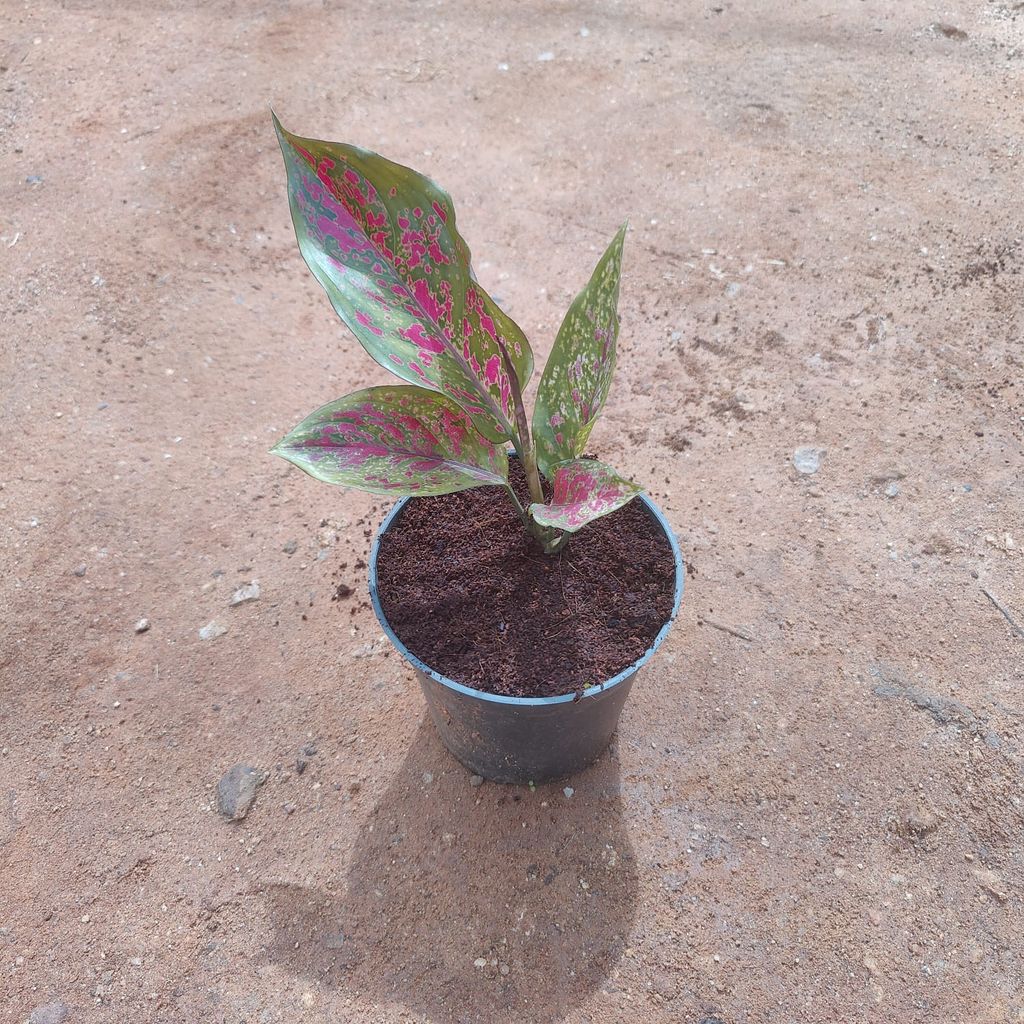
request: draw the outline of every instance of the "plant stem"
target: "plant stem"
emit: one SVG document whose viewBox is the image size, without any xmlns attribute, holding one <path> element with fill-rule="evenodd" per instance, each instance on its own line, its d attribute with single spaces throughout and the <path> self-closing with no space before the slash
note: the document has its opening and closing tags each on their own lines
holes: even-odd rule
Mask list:
<svg viewBox="0 0 1024 1024">
<path fill-rule="evenodd" d="M 506 484 L 505 488 L 522 521 L 524 526 L 528 531 L 533 532 L 534 526 L 535 525 L 522 505 L 519 501 L 511 485 Z"/>
<path fill-rule="evenodd" d="M 514 406 L 517 429 L 517 448 L 525 471 L 532 501 L 543 504 L 544 498 L 538 471 L 533 443 L 530 435 L 528 420 L 516 370 L 503 343 L 499 338 L 498 345 L 509 382 Z"/>
<path fill-rule="evenodd" d="M 517 451 L 524 469 L 532 501 L 543 505 L 545 500 L 537 464 L 535 447 L 529 431 L 529 423 L 517 374 L 503 342 L 498 338 L 498 345 L 509 382 L 514 406 L 517 431 Z M 554 554 L 561 550 L 568 541 L 570 535 L 538 524 L 529 515 L 509 485 L 507 489 L 528 531 L 537 539 L 546 554 Z"/>
</svg>

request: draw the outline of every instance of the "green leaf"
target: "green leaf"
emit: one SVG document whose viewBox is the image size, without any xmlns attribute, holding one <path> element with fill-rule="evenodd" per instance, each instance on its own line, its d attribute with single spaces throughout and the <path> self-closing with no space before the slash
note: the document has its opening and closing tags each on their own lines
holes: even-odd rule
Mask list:
<svg viewBox="0 0 1024 1024">
<path fill-rule="evenodd" d="M 619 319 L 617 311 L 622 250 L 626 229 L 624 224 L 598 263 L 588 284 L 572 303 L 560 328 L 540 383 L 533 418 L 533 428 L 539 466 L 546 477 L 550 477 L 552 468 L 558 463 L 579 457 L 583 453 L 594 424 L 606 400 L 615 366 Z"/>
<path fill-rule="evenodd" d="M 588 523 L 621 507 L 642 491 L 641 487 L 618 475 L 611 467 L 594 460 L 574 460 L 552 467 L 552 497 L 547 504 L 533 503 L 529 510 L 535 522 L 543 526 L 552 527 L 571 533 L 579 530 Z"/>
<path fill-rule="evenodd" d="M 522 388 L 532 374 L 533 356 L 525 335 L 473 279 L 469 248 L 457 231 L 451 198 L 432 181 L 410 169 L 358 147 L 303 138 L 289 133 L 273 118 L 286 166 L 292 217 L 301 255 L 328 295 L 338 314 L 374 359 L 406 381 L 441 392 L 466 409 L 480 432 L 496 442 L 516 438 L 511 389 L 499 346 L 504 345 Z"/>
<path fill-rule="evenodd" d="M 380 494 L 425 496 L 444 494 L 479 486 L 506 484 L 509 475 L 506 448 L 493 444 L 476 431 L 470 418 L 459 406 L 444 396 L 416 386 L 394 385 L 365 389 L 326 405 L 306 418 L 271 450 L 318 480 Z"/>
</svg>

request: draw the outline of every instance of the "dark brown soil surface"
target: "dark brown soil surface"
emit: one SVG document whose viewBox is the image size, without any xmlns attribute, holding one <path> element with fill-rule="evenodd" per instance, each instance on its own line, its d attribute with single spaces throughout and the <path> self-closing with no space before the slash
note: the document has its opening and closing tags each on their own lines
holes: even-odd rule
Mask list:
<svg viewBox="0 0 1024 1024">
<path fill-rule="evenodd" d="M 437 672 L 476 689 L 513 696 L 545 697 L 581 691 L 615 676 L 645 653 L 672 612 L 676 570 L 671 548 L 663 530 L 639 499 L 583 528 L 559 555 L 546 556 L 521 523 L 503 489 L 490 487 L 413 500 L 381 541 L 378 557 L 378 583 L 382 607 L 396 634 L 414 654 Z M 512 474 L 525 493 L 521 467 L 513 461 Z"/>
</svg>

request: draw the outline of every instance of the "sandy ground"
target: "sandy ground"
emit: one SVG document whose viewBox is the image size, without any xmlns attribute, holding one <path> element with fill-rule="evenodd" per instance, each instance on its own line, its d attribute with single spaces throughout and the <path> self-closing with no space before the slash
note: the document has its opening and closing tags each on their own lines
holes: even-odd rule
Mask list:
<svg viewBox="0 0 1024 1024">
<path fill-rule="evenodd" d="M 92 1022 L 846 1022 L 1024 1022 L 1024 640 L 984 591 L 1024 625 L 1024 377 L 1022 144 L 1024 5 L 1013 0 L 610 3 L 474 2 L 118 4 L 3 2 L 0 121 L 2 639 L 0 650 L 0 1020 Z M 385 378 L 340 325 L 296 252 L 268 104 L 297 132 L 358 142 L 430 173 L 453 193 L 481 278 L 546 354 L 563 311 L 618 225 L 628 217 L 620 372 L 593 449 L 646 482 L 675 525 L 693 571 L 679 624 L 628 703 L 613 750 L 571 786 L 475 789 L 433 736 L 411 673 L 378 643 L 361 568 L 382 503 L 319 486 L 265 454 L 270 444 L 315 405 Z M 227 823 L 212 806 L 216 780 L 239 761 L 270 773 L 246 821 Z M 825 449 L 817 474 L 800 476 L 790 461 L 799 445 Z M 256 578 L 260 600 L 229 609 L 232 592 Z M 213 620 L 229 632 L 204 642 L 197 631 Z M 310 741 L 317 749 L 300 775 L 295 756 Z"/>
</svg>

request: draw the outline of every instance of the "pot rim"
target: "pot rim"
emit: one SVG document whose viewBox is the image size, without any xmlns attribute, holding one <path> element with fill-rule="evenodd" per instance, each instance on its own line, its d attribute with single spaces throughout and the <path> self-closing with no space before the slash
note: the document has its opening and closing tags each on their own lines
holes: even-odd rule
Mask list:
<svg viewBox="0 0 1024 1024">
<path fill-rule="evenodd" d="M 654 654 L 667 635 L 678 614 L 685 585 L 685 566 L 674 532 L 659 507 L 643 492 L 634 499 L 643 502 L 650 514 L 661 527 L 670 544 L 674 560 L 676 577 L 672 611 L 646 652 L 639 658 L 610 679 L 584 690 L 580 699 L 575 692 L 551 697 L 517 697 L 490 693 L 466 686 L 435 671 L 410 651 L 394 632 L 381 606 L 377 583 L 377 562 L 380 540 L 413 497 L 407 496 L 398 501 L 383 520 L 374 536 L 369 559 L 369 593 L 374 612 L 385 634 L 403 658 L 423 674 L 455 692 L 487 702 L 524 707 L 529 706 L 551 706 L 598 696 L 635 674 Z"/>
</svg>

